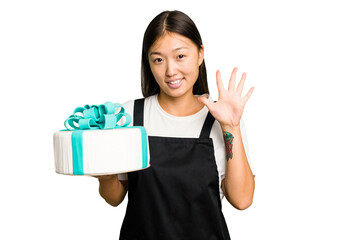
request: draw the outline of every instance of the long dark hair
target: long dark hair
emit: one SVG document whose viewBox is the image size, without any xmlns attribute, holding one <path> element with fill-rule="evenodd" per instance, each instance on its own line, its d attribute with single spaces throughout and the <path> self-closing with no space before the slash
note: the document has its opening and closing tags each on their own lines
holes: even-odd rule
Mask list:
<svg viewBox="0 0 360 240">
<path fill-rule="evenodd" d="M 144 34 L 142 50 L 141 80 L 142 93 L 145 98 L 160 92 L 160 88 L 153 75 L 150 68 L 148 56 L 148 52 L 150 48 L 156 40 L 167 32 L 177 33 L 186 37 L 193 41 L 200 51 L 202 43 L 202 41 L 200 34 L 194 22 L 183 12 L 175 10 L 176 11 L 165 11 L 156 16 L 149 24 Z M 209 95 L 209 90 L 208 88 L 205 62 L 204 59 L 202 63 L 199 67 L 199 73 L 198 78 L 193 87 L 193 94 L 200 95 L 207 93 Z"/>
</svg>

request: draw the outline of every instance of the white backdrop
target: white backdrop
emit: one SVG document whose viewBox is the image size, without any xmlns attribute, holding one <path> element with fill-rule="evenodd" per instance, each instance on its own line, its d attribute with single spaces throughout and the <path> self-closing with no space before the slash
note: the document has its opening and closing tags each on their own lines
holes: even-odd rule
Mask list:
<svg viewBox="0 0 360 240">
<path fill-rule="evenodd" d="M 141 97 L 140 80 L 140 56 L 143 33 L 150 20 L 163 10 L 182 10 L 194 20 L 203 38 L 210 90 L 213 98 L 218 99 L 215 72 L 220 69 L 226 85 L 233 67 L 239 67 L 238 82 L 242 71 L 249 73 L 244 91 L 255 85 L 255 90 L 247 105 L 244 115 L 251 157 L 256 173 L 256 187 L 253 205 L 244 211 L 235 210 L 224 198 L 223 209 L 232 239 L 360 239 L 359 220 L 360 211 L 359 182 L 360 159 L 359 146 L 359 118 L 360 46 L 359 28 L 360 16 L 355 1 L 322 1 L 318 0 L 288 1 L 205 1 L 148 1 L 144 2 L 76 0 L 66 1 L 9 1 L 0 2 L 0 31 L 1 127 L 1 198 L 0 213 L 1 223 L 0 239 L 118 239 L 127 201 L 116 208 L 110 206 L 99 196 L 97 179 L 91 177 L 65 176 L 56 174 L 54 170 L 52 136 L 54 132 L 63 128 L 63 122 L 75 107 L 87 104 L 100 104 L 106 101 L 121 102 Z"/>
</svg>

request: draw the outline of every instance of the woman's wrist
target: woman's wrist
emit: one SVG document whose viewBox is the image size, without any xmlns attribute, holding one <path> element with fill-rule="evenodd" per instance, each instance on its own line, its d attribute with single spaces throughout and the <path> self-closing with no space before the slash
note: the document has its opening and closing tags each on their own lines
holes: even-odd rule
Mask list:
<svg viewBox="0 0 360 240">
<path fill-rule="evenodd" d="M 240 124 L 236 126 L 224 125 L 220 125 L 223 132 L 239 133 L 240 131 Z"/>
</svg>

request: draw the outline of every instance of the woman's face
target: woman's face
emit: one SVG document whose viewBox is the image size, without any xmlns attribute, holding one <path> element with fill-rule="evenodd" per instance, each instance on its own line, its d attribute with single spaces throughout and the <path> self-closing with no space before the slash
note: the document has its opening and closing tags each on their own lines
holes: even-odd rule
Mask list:
<svg viewBox="0 0 360 240">
<path fill-rule="evenodd" d="M 176 33 L 167 33 L 156 40 L 149 50 L 149 61 L 150 67 L 156 81 L 160 87 L 160 94 L 165 94 L 171 97 L 178 97 L 183 96 L 186 94 L 192 94 L 193 87 L 198 77 L 199 69 L 204 57 L 204 49 L 202 45 L 200 51 L 195 44 L 188 38 Z"/>
</svg>

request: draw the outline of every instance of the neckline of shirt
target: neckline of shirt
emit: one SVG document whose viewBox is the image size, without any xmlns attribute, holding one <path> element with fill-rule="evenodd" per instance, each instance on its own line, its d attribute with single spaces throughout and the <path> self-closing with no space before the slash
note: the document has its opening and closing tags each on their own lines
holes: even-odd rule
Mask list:
<svg viewBox="0 0 360 240">
<path fill-rule="evenodd" d="M 158 94 L 155 94 L 154 96 L 154 100 L 157 110 L 162 114 L 169 118 L 176 120 L 186 120 L 201 117 L 207 114 L 208 110 L 205 104 L 204 107 L 196 113 L 191 115 L 185 116 L 175 116 L 168 113 L 161 107 L 158 101 Z M 205 94 L 201 96 L 206 96 L 209 100 L 212 100 L 210 96 L 207 94 Z M 200 96 L 201 95 L 194 95 L 196 96 Z"/>
</svg>

